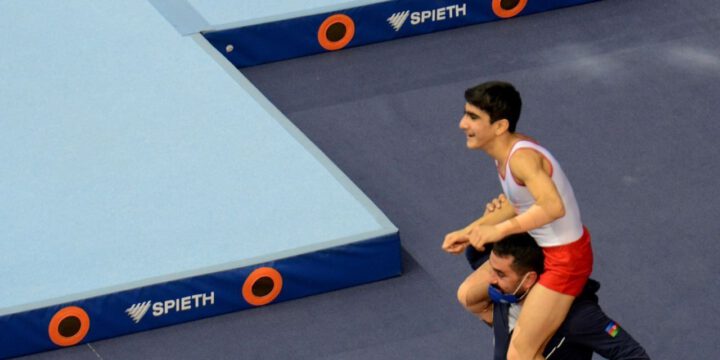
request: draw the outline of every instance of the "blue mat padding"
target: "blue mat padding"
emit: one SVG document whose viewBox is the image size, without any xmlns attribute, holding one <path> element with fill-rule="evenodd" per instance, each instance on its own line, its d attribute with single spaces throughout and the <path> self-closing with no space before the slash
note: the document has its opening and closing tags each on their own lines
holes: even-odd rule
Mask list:
<svg viewBox="0 0 720 360">
<path fill-rule="evenodd" d="M 434 32 L 458 27 L 504 19 L 505 13 L 492 9 L 494 1 L 459 2 L 455 0 L 398 0 L 383 2 L 336 11 L 235 28 L 202 32 L 204 36 L 238 68 L 329 51 L 321 43 L 323 24 L 333 16 L 340 14 L 348 16 L 352 21 L 354 34 L 342 48 L 362 45 Z M 517 5 L 520 12 L 510 17 L 525 15 L 590 2 L 597 0 L 571 0 L 535 1 L 529 0 L 523 8 L 522 1 Z"/>
<path fill-rule="evenodd" d="M 89 318 L 80 325 L 89 328 L 82 342 L 90 342 L 135 332 L 176 324 L 259 306 L 244 297 L 243 288 L 254 269 L 271 268 L 279 272 L 283 284 L 273 283 L 279 293 L 272 298 L 272 303 L 290 300 L 400 275 L 400 245 L 398 233 L 374 239 L 241 268 L 163 283 L 47 307 L 0 317 L 0 328 L 9 330 L 0 339 L 0 358 L 12 357 L 61 347 L 53 342 L 47 334 L 57 331 L 60 325 L 54 326 L 52 320 L 58 312 L 69 307 L 82 308 Z"/>
</svg>

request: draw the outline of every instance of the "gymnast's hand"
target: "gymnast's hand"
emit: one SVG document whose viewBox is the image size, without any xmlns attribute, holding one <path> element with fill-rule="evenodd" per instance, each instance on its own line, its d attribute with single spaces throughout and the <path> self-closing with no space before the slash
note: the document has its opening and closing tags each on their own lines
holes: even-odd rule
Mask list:
<svg viewBox="0 0 720 360">
<path fill-rule="evenodd" d="M 497 198 L 492 199 L 491 201 L 486 204 L 485 213 L 484 211 L 483 217 L 487 216 L 489 214 L 502 209 L 507 205 L 508 205 L 508 201 L 504 194 L 500 193 Z"/>
<path fill-rule="evenodd" d="M 486 204 L 485 211 L 482 217 L 467 227 L 463 229 L 452 232 L 446 235 L 442 247 L 443 250 L 452 254 L 458 254 L 464 251 L 471 244 L 480 251 L 483 251 L 485 243 L 498 241 L 501 238 L 499 234 L 492 234 L 490 229 L 484 229 L 482 224 L 495 224 L 504 220 L 508 217 L 514 214 L 513 210 L 504 194 L 500 194 L 497 198 L 495 198 Z M 492 236 L 488 237 L 489 231 Z"/>
<path fill-rule="evenodd" d="M 481 252 L 485 250 L 485 245 L 491 243 L 499 241 L 502 237 L 502 235 L 498 229 L 493 225 L 476 225 L 471 228 L 469 233 L 467 237 L 470 244 L 476 249 Z"/>
<path fill-rule="evenodd" d="M 446 235 L 442 247 L 442 249 L 447 252 L 453 254 L 458 254 L 464 251 L 469 244 L 468 232 L 464 229 L 456 231 L 452 232 Z"/>
</svg>

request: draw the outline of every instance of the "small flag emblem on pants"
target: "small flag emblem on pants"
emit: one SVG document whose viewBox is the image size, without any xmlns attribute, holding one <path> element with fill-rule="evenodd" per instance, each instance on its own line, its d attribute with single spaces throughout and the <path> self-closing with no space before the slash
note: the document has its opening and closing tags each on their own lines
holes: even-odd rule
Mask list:
<svg viewBox="0 0 720 360">
<path fill-rule="evenodd" d="M 606 327 L 605 330 L 612 338 L 616 337 L 619 332 L 620 328 L 619 327 L 615 322 L 611 321 Z"/>
</svg>

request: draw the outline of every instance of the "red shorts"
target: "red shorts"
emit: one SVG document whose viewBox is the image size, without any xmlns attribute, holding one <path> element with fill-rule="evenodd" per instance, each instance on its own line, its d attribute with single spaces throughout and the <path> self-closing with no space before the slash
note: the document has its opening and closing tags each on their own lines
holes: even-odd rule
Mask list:
<svg viewBox="0 0 720 360">
<path fill-rule="evenodd" d="M 593 256 L 590 235 L 586 228 L 583 228 L 583 234 L 580 239 L 568 244 L 564 245 L 549 247 L 543 247 L 543 253 L 545 257 L 544 262 L 545 272 L 540 276 L 539 283 L 549 289 L 565 294 L 577 297 L 582 291 L 592 271 L 593 261 Z"/>
</svg>

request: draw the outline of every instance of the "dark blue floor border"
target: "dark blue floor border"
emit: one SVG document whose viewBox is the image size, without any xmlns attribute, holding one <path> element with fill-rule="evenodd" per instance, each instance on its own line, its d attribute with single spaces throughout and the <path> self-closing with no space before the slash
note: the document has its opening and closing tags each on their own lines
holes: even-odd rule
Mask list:
<svg viewBox="0 0 720 360">
<path fill-rule="evenodd" d="M 259 264 L 152 285 L 28 311 L 10 314 L 0 317 L 0 328 L 13 330 L 0 336 L 0 359 L 75 345 L 166 326 L 322 293 L 401 275 L 401 246 L 398 232 L 371 239 Z"/>
<path fill-rule="evenodd" d="M 518 0 L 508 9 L 503 8 L 500 0 L 472 1 L 444 0 L 397 0 L 352 8 L 342 11 L 314 15 L 236 28 L 202 32 L 213 46 L 239 68 L 314 54 L 434 32 L 458 27 L 511 18 L 591 2 L 598 0 Z"/>
</svg>

